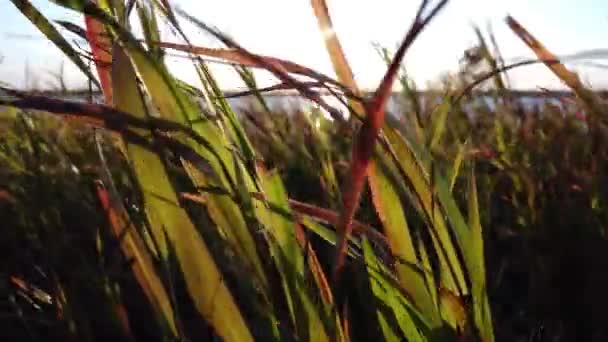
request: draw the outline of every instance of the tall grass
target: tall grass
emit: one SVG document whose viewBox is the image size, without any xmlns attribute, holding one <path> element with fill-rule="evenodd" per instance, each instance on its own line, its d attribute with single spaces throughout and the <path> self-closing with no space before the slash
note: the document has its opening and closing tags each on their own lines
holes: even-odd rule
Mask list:
<svg viewBox="0 0 608 342">
<path fill-rule="evenodd" d="M 400 65 L 406 51 L 447 1 L 433 5 L 424 1 L 396 53 L 380 49 L 389 66 L 381 83 L 368 99 L 360 93 L 336 34 L 324 36 L 338 80 L 297 64 L 249 51 L 230 38 L 163 1 L 53 1 L 84 15 L 84 28 L 72 23 L 60 23 L 68 30 L 88 40 L 90 55 L 79 55 L 41 13 L 27 0 L 10 0 L 55 44 L 101 87 L 104 104 L 76 102 L 2 88 L 3 130 L 0 155 L 5 182 L 0 185 L 0 207 L 10 229 L 3 230 L 3 276 L 7 276 L 6 333 L 38 339 L 96 340 L 355 341 L 362 340 L 419 341 L 491 341 L 546 335 L 568 339 L 602 338 L 605 329 L 598 315 L 564 300 L 564 310 L 552 315 L 542 309 L 561 295 L 543 293 L 561 266 L 591 265 L 602 257 L 558 253 L 592 246 L 602 252 L 605 196 L 602 188 L 603 104 L 516 21 L 509 17 L 508 24 L 558 76 L 576 91 L 575 110 L 585 109 L 590 121 L 582 122 L 566 110 L 546 104 L 540 113 L 527 113 L 511 98 L 499 70 L 507 68 L 478 31 L 480 60 L 469 60 L 464 72 L 484 61 L 487 74 L 447 86 L 439 105 L 419 97 Z M 230 61 L 262 108 L 238 113 L 231 107 L 202 56 Z M 280 81 L 273 89 L 294 89 L 319 107 L 311 112 L 272 113 L 248 67 L 265 68 Z M 174 77 L 164 63 L 164 53 L 172 48 L 188 53 L 204 87 L 195 90 Z M 227 47 L 219 49 L 192 46 L 180 26 L 184 19 L 201 28 Z M 471 84 L 494 78 L 494 107 L 472 107 Z M 384 113 L 394 81 L 403 84 L 404 113 Z M 332 32 L 331 19 L 324 0 L 311 1 L 321 31 Z M 330 91 L 346 106 L 346 116 L 323 99 L 318 89 Z M 509 272 L 531 276 L 529 291 L 515 289 Z M 178 43 L 160 41 L 159 26 L 168 25 L 181 37 Z M 568 297 L 585 299 L 604 291 L 563 288 Z M 144 37 L 135 37 L 132 17 L 137 16 Z M 523 320 L 508 306 L 513 303 L 529 316 Z M 580 323 L 569 323 L 576 313 L 587 318 Z M 86 57 L 96 65 L 93 71 L 86 67 Z M 580 280 L 582 287 L 601 282 Z M 586 229 L 571 232 L 571 224 Z"/>
</svg>

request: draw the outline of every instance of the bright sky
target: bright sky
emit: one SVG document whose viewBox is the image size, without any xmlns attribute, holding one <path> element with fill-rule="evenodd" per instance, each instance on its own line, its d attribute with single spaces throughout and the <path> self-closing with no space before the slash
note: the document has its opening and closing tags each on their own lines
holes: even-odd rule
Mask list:
<svg viewBox="0 0 608 342">
<path fill-rule="evenodd" d="M 419 85 L 435 79 L 443 72 L 455 69 L 464 50 L 474 45 L 476 40 L 470 23 L 478 23 L 483 29 L 490 22 L 495 33 L 499 46 L 506 58 L 533 57 L 532 53 L 508 28 L 504 22 L 505 14 L 511 14 L 534 35 L 558 55 L 566 55 L 587 50 L 608 48 L 608 0 L 453 0 L 419 38 L 406 56 L 406 66 Z M 172 2 L 197 18 L 220 29 L 254 52 L 292 60 L 333 76 L 333 72 L 309 0 L 173 0 Z M 341 40 L 358 82 L 364 88 L 373 88 L 382 76 L 385 66 L 372 46 L 373 41 L 392 48 L 400 41 L 410 24 L 420 0 L 327 0 L 338 36 Z M 58 71 L 63 59 L 59 50 L 46 41 L 30 22 L 7 0 L 0 0 L 0 80 L 21 88 L 28 82 L 44 87 L 50 82 L 49 74 Z M 530 89 L 537 87 L 560 88 L 559 81 L 541 65 L 523 68 L 509 74 L 516 87 Z M 584 81 L 596 88 L 608 88 L 608 70 L 572 64 L 572 68 L 580 72 Z M 77 14 L 62 9 L 44 0 L 32 0 L 35 6 L 52 19 L 69 20 L 82 25 L 82 19 Z M 178 77 L 192 84 L 197 84 L 195 75 L 185 59 L 169 58 L 168 64 Z M 232 89 L 242 85 L 230 69 L 221 67 L 216 71 L 223 88 Z M 70 62 L 64 62 L 69 86 L 76 87 L 83 85 L 84 78 Z M 189 34 L 196 45 L 216 46 L 209 36 L 192 29 Z M 261 83 L 269 85 L 270 79 L 261 74 Z M 26 68 L 31 76 L 26 77 Z"/>
</svg>

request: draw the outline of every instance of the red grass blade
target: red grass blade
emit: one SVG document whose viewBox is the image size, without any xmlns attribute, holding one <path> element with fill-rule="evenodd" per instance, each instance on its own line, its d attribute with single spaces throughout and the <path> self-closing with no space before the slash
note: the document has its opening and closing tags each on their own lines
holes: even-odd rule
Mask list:
<svg viewBox="0 0 608 342">
<path fill-rule="evenodd" d="M 113 100 L 111 74 L 111 70 L 112 56 L 110 51 L 111 49 L 111 43 L 105 31 L 103 24 L 97 20 L 89 16 L 85 16 L 86 32 L 86 37 L 89 43 L 93 55 L 106 104 L 111 105 L 113 104 Z"/>
<path fill-rule="evenodd" d="M 288 199 L 289 206 L 296 214 L 308 216 L 315 219 L 332 225 L 336 227 L 339 221 L 339 214 L 332 210 L 315 206 L 314 205 L 298 201 L 292 199 Z M 372 240 L 379 245 L 387 247 L 388 245 L 388 241 L 384 235 L 373 227 L 353 219 L 352 224 L 353 231 L 357 234 L 366 235 L 368 239 Z M 205 199 L 201 196 L 197 194 L 187 193 L 180 193 L 180 196 L 185 199 L 198 203 L 205 204 Z M 256 199 L 264 201 L 265 199 L 263 193 L 253 192 L 252 191 L 251 196 Z"/>
<path fill-rule="evenodd" d="M 325 101 L 318 92 L 312 90 L 293 77 L 284 69 L 284 65 L 276 63 L 277 59 L 265 59 L 258 55 L 252 53 L 238 44 L 233 40 L 186 13 L 182 11 L 178 13 L 202 29 L 210 33 L 217 39 L 230 48 L 238 52 L 241 56 L 246 58 L 253 62 L 258 66 L 270 72 L 282 82 L 297 90 L 303 96 L 317 104 L 329 113 L 336 122 L 344 124 L 345 120 L 341 113 Z M 348 89 L 347 87 L 339 86 L 344 89 Z"/>
<path fill-rule="evenodd" d="M 423 29 L 447 2 L 447 0 L 441 0 L 423 19 L 423 12 L 428 4 L 428 0 L 423 2 L 410 29 L 403 40 L 373 97 L 366 105 L 366 117 L 353 146 L 350 168 L 350 181 L 349 186 L 345 191 L 343 208 L 337 229 L 340 236 L 337 248 L 335 264 L 333 274 L 334 283 L 339 282 L 346 257 L 348 238 L 352 231 L 352 223 L 366 179 L 367 170 L 374 150 L 377 137 L 384 122 L 385 106 L 387 100 L 392 92 L 392 87 L 401 63 L 406 52 Z"/>
<path fill-rule="evenodd" d="M 209 57 L 222 59 L 245 66 L 254 67 L 260 67 L 259 60 L 263 60 L 265 64 L 269 64 L 282 71 L 306 76 L 328 84 L 335 85 L 347 89 L 335 80 L 312 69 L 302 65 L 289 61 L 273 57 L 254 54 L 245 54 L 238 49 L 218 49 L 165 42 L 155 42 L 159 47 L 171 49 Z"/>
<path fill-rule="evenodd" d="M 316 253 L 310 244 L 306 241 L 306 236 L 302 227 L 299 223 L 296 223 L 295 228 L 295 235 L 300 245 L 306 252 L 310 269 L 311 272 L 319 289 L 321 297 L 326 304 L 333 305 L 333 296 L 326 277 Z"/>
</svg>

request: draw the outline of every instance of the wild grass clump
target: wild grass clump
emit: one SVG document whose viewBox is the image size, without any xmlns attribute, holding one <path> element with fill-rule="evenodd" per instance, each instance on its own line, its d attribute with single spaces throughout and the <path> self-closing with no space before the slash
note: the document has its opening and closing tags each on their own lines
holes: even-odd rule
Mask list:
<svg viewBox="0 0 608 342">
<path fill-rule="evenodd" d="M 58 24 L 89 43 L 89 52 L 77 51 L 28 0 L 10 0 L 83 71 L 102 92 L 104 102 L 74 101 L 1 87 L 0 193 L 2 260 L 0 274 L 4 279 L 2 328 L 6 335 L 34 339 L 91 340 L 360 341 L 482 341 L 530 339 L 603 340 L 608 332 L 601 310 L 604 306 L 606 209 L 604 104 L 513 18 L 506 21 L 539 58 L 519 65 L 542 61 L 574 91 L 558 105 L 548 100 L 529 110 L 509 87 L 501 72 L 510 68 L 478 30 L 479 47 L 468 51 L 462 70 L 440 88 L 421 94 L 400 65 L 406 51 L 447 1 L 423 4 L 395 54 L 378 48 L 388 67 L 379 88 L 366 96 L 358 87 L 336 34 L 325 34 L 327 49 L 337 74 L 337 80 L 295 63 L 248 51 L 230 38 L 163 1 L 54 1 L 84 15 L 84 27 L 63 21 Z M 201 56 L 233 63 L 256 105 L 236 112 Z M 164 53 L 171 48 L 188 53 L 204 87 L 196 89 L 175 78 L 163 62 Z M 270 109 L 263 95 L 265 91 L 292 89 L 317 106 L 290 113 Z M 220 50 L 191 45 L 180 27 L 185 19 L 226 45 Z M 325 1 L 311 1 L 322 32 L 334 32 Z M 264 68 L 280 81 L 273 87 L 258 90 L 251 67 Z M 403 106 L 398 113 L 385 110 L 395 81 L 401 82 Z M 176 32 L 179 42 L 162 42 L 158 32 L 162 24 Z M 332 94 L 347 112 L 333 107 L 322 94 Z M 137 16 L 144 36 L 135 37 L 132 17 Z M 487 87 L 482 95 L 474 90 L 479 84 Z"/>
</svg>

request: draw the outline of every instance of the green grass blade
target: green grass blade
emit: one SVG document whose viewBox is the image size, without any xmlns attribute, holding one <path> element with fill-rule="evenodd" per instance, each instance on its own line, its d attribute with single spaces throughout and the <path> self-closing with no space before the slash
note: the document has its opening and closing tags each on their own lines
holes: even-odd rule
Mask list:
<svg viewBox="0 0 608 342">
<path fill-rule="evenodd" d="M 309 217 L 303 217 L 302 222 L 303 226 L 324 240 L 328 243 L 334 246 L 337 244 L 337 237 L 336 232 L 332 230 L 315 221 Z M 361 254 L 356 250 L 360 248 L 358 241 L 351 239 L 349 243 L 348 255 L 351 257 L 357 257 Z"/>
<path fill-rule="evenodd" d="M 499 66 L 498 60 L 493 56 L 479 27 L 475 25 L 473 28 L 478 39 L 479 47 L 481 50 L 482 57 L 489 65 L 491 70 L 498 70 Z M 497 73 L 494 77 L 494 82 L 496 89 L 502 91 L 506 90 L 505 84 L 502 73 Z"/>
<path fill-rule="evenodd" d="M 399 260 L 413 264 L 417 264 L 417 258 L 413 240 L 410 234 L 410 230 L 401 204 L 401 200 L 395 189 L 395 187 L 386 176 L 383 169 L 378 165 L 379 161 L 375 161 L 370 165 L 369 174 L 369 179 L 373 202 L 381 221 L 393 255 Z M 397 261 L 397 271 L 401 285 L 413 299 L 418 308 L 431 320 L 435 316 L 434 323 L 439 324 L 439 318 L 425 281 L 423 275 L 415 271 L 401 262 Z"/>
<path fill-rule="evenodd" d="M 137 11 L 142 27 L 142 31 L 151 57 L 157 60 L 162 60 L 164 54 L 163 50 L 155 43 L 161 41 L 160 31 L 158 26 L 157 17 L 154 6 L 148 3 L 137 5 Z"/>
<path fill-rule="evenodd" d="M 296 227 L 295 222 L 284 215 L 272 211 L 258 203 L 257 215 L 272 237 L 270 241 L 270 247 L 273 251 L 273 257 L 282 275 L 282 279 L 285 285 L 285 290 L 288 301 L 293 316 L 294 324 L 298 329 L 298 335 L 307 336 L 312 340 L 325 341 L 330 340 L 322 321 L 323 314 L 313 304 L 308 289 L 304 284 L 305 275 L 304 268 L 304 254 L 296 235 Z M 278 173 L 260 170 L 260 176 L 266 200 L 273 204 L 273 208 L 289 214 L 290 209 L 286 192 Z M 307 317 L 298 317 L 303 314 Z"/>
<path fill-rule="evenodd" d="M 434 205 L 435 201 L 435 191 L 431 186 L 430 177 L 405 139 L 394 130 L 384 130 L 393 151 L 395 160 L 399 166 L 404 178 L 407 179 L 420 203 L 423 216 L 427 217 L 435 249 L 437 253 L 441 267 L 441 285 L 455 292 L 463 291 L 467 289 L 463 271 L 455 247 L 453 243 L 443 214 L 439 206 Z"/>
<path fill-rule="evenodd" d="M 90 70 L 77 53 L 72 47 L 46 18 L 33 6 L 29 0 L 10 0 L 22 13 L 26 17 L 52 42 L 87 76 L 87 78 L 93 82 L 97 88 L 101 89 L 100 85 Z"/>
<path fill-rule="evenodd" d="M 438 301 L 438 285 L 434 275 L 432 271 L 430 272 L 424 272 L 425 278 L 427 284 L 427 288 L 430 294 L 432 301 L 436 308 L 439 308 Z M 427 248 L 422 240 L 418 239 L 417 247 L 420 255 L 420 261 L 421 267 L 425 270 L 432 270 L 431 262 L 427 250 Z"/>
<path fill-rule="evenodd" d="M 258 102 L 262 107 L 264 112 L 267 114 L 271 112 L 270 108 L 266 100 L 262 95 L 260 91 L 258 91 L 258 86 L 257 81 L 253 72 L 247 67 L 235 67 L 235 69 L 247 87 L 252 93 L 255 97 Z"/>
<path fill-rule="evenodd" d="M 202 116 L 193 100 L 179 86 L 164 64 L 152 58 L 133 36 L 122 28 L 112 19 L 94 10 L 90 10 L 96 16 L 108 24 L 120 40 L 142 80 L 150 96 L 151 101 L 156 107 L 161 117 L 191 127 L 198 137 L 198 141 L 205 140 L 203 145 L 191 141 L 187 143 L 207 161 L 218 177 L 214 180 L 206 180 L 203 184 L 200 177 L 192 177 L 194 184 L 199 187 L 214 185 L 231 189 L 235 178 L 234 172 L 236 168 L 229 147 L 229 142 L 214 122 Z M 230 236 L 234 237 L 233 246 L 238 246 L 244 261 L 251 264 L 261 282 L 265 282 L 264 272 L 252 235 L 244 221 L 240 219 L 241 214 L 237 204 L 230 199 L 223 198 L 214 204 L 217 210 L 212 211 L 212 218 L 219 224 L 225 224 L 220 227 L 226 231 L 231 230 Z M 210 196 L 214 201 L 217 197 Z M 251 177 L 246 173 L 245 178 Z"/>
<path fill-rule="evenodd" d="M 437 148 L 441 138 L 442 138 L 446 129 L 447 119 L 451 109 L 452 105 L 450 96 L 444 96 L 444 100 L 430 115 L 431 124 L 429 127 L 430 131 L 425 135 L 429 137 L 428 149 L 432 152 Z"/>
<path fill-rule="evenodd" d="M 463 143 L 459 145 L 457 154 L 452 163 L 452 166 L 450 170 L 449 181 L 449 186 L 451 191 L 453 191 L 457 179 L 460 172 L 463 161 L 465 156 L 468 151 L 468 140 Z"/>
<path fill-rule="evenodd" d="M 397 335 L 395 330 L 399 331 L 406 337 L 408 341 L 425 341 L 424 332 L 432 331 L 424 320 L 414 320 L 412 316 L 413 312 L 412 307 L 408 307 L 405 303 L 405 299 L 384 279 L 382 273 L 378 271 L 383 267 L 377 259 L 369 242 L 363 238 L 362 243 L 364 258 L 368 273 L 372 291 L 378 300 L 390 308 L 397 322 L 397 327 L 391 327 L 387 323 L 386 311 L 377 311 L 380 324 L 385 336 L 389 340 L 393 340 Z M 419 314 L 418 318 L 423 317 Z"/>
<path fill-rule="evenodd" d="M 453 196 L 449 188 L 449 184 L 439 169 L 440 168 L 434 168 L 435 189 L 437 194 L 438 204 L 446 216 L 456 240 L 457 246 L 463 254 L 466 269 L 470 267 L 474 260 L 470 254 L 471 252 L 469 242 L 470 233 L 469 228 Z"/>
<path fill-rule="evenodd" d="M 249 172 L 255 176 L 255 171 L 256 153 L 249 139 L 246 134 L 244 129 L 233 110 L 225 98 L 217 82 L 204 62 L 200 61 L 197 66 L 202 83 L 207 89 L 207 97 L 210 103 L 215 110 L 216 115 L 219 115 L 231 136 L 232 140 L 238 147 L 240 152 L 243 157 Z"/>
<path fill-rule="evenodd" d="M 138 145 L 128 145 L 128 151 L 143 192 L 146 212 L 153 227 L 153 233 L 157 241 L 164 241 L 165 233 L 175 252 L 190 295 L 197 309 L 210 323 L 226 341 L 254 341 L 239 309 L 225 284 L 214 260 L 200 234 L 179 202 L 161 158 L 151 151 L 143 150 Z M 116 45 L 113 69 L 113 85 L 115 96 L 115 104 L 117 108 L 143 118 L 147 117 L 147 110 L 138 88 L 134 69 L 127 55 Z M 163 254 L 167 255 L 166 245 Z"/>
<path fill-rule="evenodd" d="M 260 205 L 259 210 L 263 219 L 263 223 L 270 231 L 278 245 L 282 249 L 281 253 L 286 257 L 292 271 L 297 274 L 303 275 L 304 269 L 302 249 L 297 241 L 295 233 L 295 222 L 284 215 L 279 214 L 271 211 Z M 262 171 L 260 168 L 261 174 L 262 186 L 266 200 L 273 204 L 273 208 L 280 210 L 282 212 L 289 214 L 291 210 L 289 205 L 286 191 L 277 172 Z"/>
<path fill-rule="evenodd" d="M 471 248 L 473 256 L 470 258 L 476 262 L 469 273 L 472 286 L 473 313 L 475 325 L 480 332 L 482 342 L 494 342 L 494 337 L 492 317 L 487 293 L 483 236 L 482 228 L 479 215 L 479 208 L 475 170 L 474 165 L 469 170 L 468 213 L 469 226 L 471 230 Z"/>
</svg>

